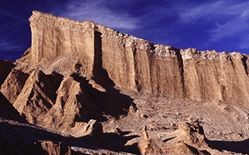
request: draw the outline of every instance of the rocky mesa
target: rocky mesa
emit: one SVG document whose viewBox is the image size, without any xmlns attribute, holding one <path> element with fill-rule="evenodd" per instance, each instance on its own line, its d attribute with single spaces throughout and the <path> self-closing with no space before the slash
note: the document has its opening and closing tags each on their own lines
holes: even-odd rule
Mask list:
<svg viewBox="0 0 249 155">
<path fill-rule="evenodd" d="M 99 73 L 104 71 L 119 89 L 147 94 L 162 96 L 171 96 L 189 99 L 202 102 L 209 101 L 216 101 L 245 104 L 248 100 L 248 56 L 238 53 L 218 53 L 215 51 L 198 51 L 195 49 L 178 49 L 173 47 L 154 44 L 148 41 L 115 31 L 104 26 L 87 21 L 85 22 L 76 22 L 68 19 L 57 17 L 39 12 L 34 11 L 30 18 L 30 22 L 32 33 L 32 45 L 29 54 L 25 57 L 29 57 L 29 69 L 33 69 L 30 64 L 35 64 L 46 70 L 56 71 L 62 74 L 73 72 L 78 72 L 88 78 L 97 78 Z"/>
<path fill-rule="evenodd" d="M 21 141 L 25 141 L 25 135 L 30 137 L 27 144 L 30 147 L 16 148 L 24 153 L 28 150 L 39 150 L 38 154 L 46 153 L 51 154 L 70 154 L 79 153 L 99 154 L 103 153 L 110 154 L 125 154 L 129 153 L 138 154 L 218 154 L 249 153 L 247 148 L 249 133 L 248 129 L 249 103 L 248 55 L 236 52 L 230 53 L 211 51 L 199 51 L 193 48 L 185 49 L 179 49 L 170 46 L 155 44 L 146 40 L 116 31 L 99 24 L 89 21 L 80 22 L 33 10 L 33 15 L 29 18 L 32 35 L 32 44 L 22 57 L 14 62 L 0 61 L 0 88 L 1 92 L 0 121 L 3 125 L 0 129 L 1 145 L 12 145 L 16 142 L 10 141 L 7 133 L 5 127 L 10 131 L 20 133 L 25 130 L 33 131 L 17 138 Z M 0 152 L 14 154 L 17 152 L 9 152 L 0 148 Z M 15 120 L 9 123 L 5 120 Z M 232 145 L 238 145 L 241 149 Z M 35 149 L 30 148 L 34 145 Z"/>
</svg>

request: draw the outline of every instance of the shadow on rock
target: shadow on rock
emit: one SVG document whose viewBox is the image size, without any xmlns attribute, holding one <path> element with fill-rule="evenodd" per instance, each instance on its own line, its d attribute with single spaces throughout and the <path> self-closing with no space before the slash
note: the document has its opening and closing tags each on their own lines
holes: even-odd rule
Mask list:
<svg viewBox="0 0 249 155">
<path fill-rule="evenodd" d="M 128 141 L 139 136 L 135 135 L 129 135 L 131 136 L 126 135 L 122 135 L 118 133 L 103 133 L 103 134 L 96 136 L 86 136 L 79 138 L 75 139 L 67 139 L 67 144 L 71 146 L 82 147 L 95 150 L 98 149 L 104 149 L 117 152 L 125 152 L 129 153 L 140 154 L 140 152 L 136 143 L 132 145 L 125 145 Z"/>
<path fill-rule="evenodd" d="M 115 84 L 113 80 L 109 77 L 107 70 L 103 68 L 103 64 L 102 59 L 103 55 L 101 54 L 103 53 L 102 48 L 102 39 L 101 35 L 103 35 L 99 32 L 95 31 L 94 34 L 94 58 L 93 75 L 95 82 L 101 85 L 106 91 L 106 93 L 102 94 L 102 97 L 98 98 L 94 98 L 98 104 L 98 106 L 102 106 L 101 107 L 105 113 L 113 116 L 116 117 L 127 114 L 130 106 L 136 107 L 133 101 L 133 99 L 126 95 L 122 94 L 121 94 L 119 90 L 115 89 Z"/>
<path fill-rule="evenodd" d="M 26 121 L 23 117 L 22 118 L 18 112 L 6 98 L 0 91 L 0 118 L 9 119 L 22 122 L 26 122 Z"/>
<path fill-rule="evenodd" d="M 100 149 L 104 149 L 112 151 L 121 152 L 127 152 L 132 153 L 139 154 L 138 148 L 137 148 L 136 144 L 126 146 L 127 141 L 137 137 L 136 135 L 128 136 L 126 131 L 125 134 L 119 133 L 100 133 L 96 135 L 90 135 L 77 138 L 69 136 L 63 136 L 59 134 L 38 127 L 33 125 L 15 122 L 6 120 L 0 122 L 0 153 L 7 154 L 31 154 L 29 153 L 36 154 L 44 154 L 44 152 L 49 151 L 41 147 L 41 146 L 46 144 L 45 148 L 49 148 L 51 150 L 55 149 L 59 146 L 61 147 L 63 146 L 62 150 L 65 149 L 70 149 L 70 146 L 95 150 Z M 51 146 L 47 146 L 48 144 Z"/>
<path fill-rule="evenodd" d="M 13 155 L 17 154 L 21 155 L 32 154 L 46 154 L 46 150 L 42 149 L 40 144 L 44 141 L 51 141 L 55 143 L 58 143 L 64 139 L 64 137 L 58 134 L 51 132 L 49 132 L 41 128 L 28 124 L 20 123 L 13 121 L 5 120 L 0 122 L 0 154 L 4 154 Z"/>
<path fill-rule="evenodd" d="M 239 141 L 224 141 L 220 140 L 222 141 L 216 140 L 207 140 L 207 143 L 211 148 L 216 149 L 220 151 L 224 150 L 233 152 L 245 154 L 249 154 L 249 139 L 245 139 L 247 140 Z"/>
<path fill-rule="evenodd" d="M 105 81 L 109 81 L 104 84 L 100 85 L 103 86 L 106 90 L 106 92 L 102 92 L 94 88 L 93 87 L 89 82 L 89 81 L 77 74 L 73 74 L 71 75 L 74 79 L 75 80 L 80 83 L 82 90 L 86 90 L 90 99 L 91 99 L 95 109 L 94 108 L 95 115 L 89 119 L 93 118 L 98 120 L 100 121 L 104 121 L 106 120 L 103 115 L 109 115 L 113 117 L 117 118 L 122 115 L 127 115 L 129 110 L 130 106 L 136 107 L 134 103 L 133 104 L 133 99 L 126 95 L 122 94 L 118 90 L 114 88 L 114 83 L 109 78 L 107 74 L 102 72 L 102 78 L 105 78 Z M 93 109 L 93 105 L 89 105 L 86 107 L 92 107 Z"/>
</svg>

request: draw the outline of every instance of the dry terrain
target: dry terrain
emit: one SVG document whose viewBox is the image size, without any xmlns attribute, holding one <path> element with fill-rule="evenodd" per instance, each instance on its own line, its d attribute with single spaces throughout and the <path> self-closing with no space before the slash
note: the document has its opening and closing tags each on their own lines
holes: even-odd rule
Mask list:
<svg viewBox="0 0 249 155">
<path fill-rule="evenodd" d="M 79 22 L 33 10 L 33 15 L 29 18 L 32 35 L 32 44 L 22 57 L 14 62 L 6 61 L 0 61 L 0 154 L 41 154 L 60 155 L 83 154 L 133 154 L 152 155 L 157 154 L 180 155 L 214 155 L 249 154 L 249 68 L 248 55 L 236 52 L 230 53 L 211 51 L 199 51 L 193 48 L 185 49 L 178 49 L 170 46 L 158 45 L 142 39 L 115 31 L 102 25 L 87 21 Z"/>
</svg>

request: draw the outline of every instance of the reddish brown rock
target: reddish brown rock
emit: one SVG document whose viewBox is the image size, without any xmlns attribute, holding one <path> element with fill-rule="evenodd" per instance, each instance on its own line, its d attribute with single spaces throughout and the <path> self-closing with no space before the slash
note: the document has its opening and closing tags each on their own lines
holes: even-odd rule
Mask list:
<svg viewBox="0 0 249 155">
<path fill-rule="evenodd" d="M 6 97 L 12 104 L 14 103 L 17 97 L 20 93 L 24 85 L 27 78 L 28 78 L 28 74 L 25 73 L 20 70 L 13 69 L 9 74 L 5 80 L 1 87 L 1 91 Z"/>
<path fill-rule="evenodd" d="M 227 154 L 221 151 L 240 153 L 249 153 L 247 139 L 241 139 L 249 136 L 248 127 L 249 96 L 248 65 L 248 55 L 237 53 L 219 53 L 215 51 L 199 51 L 195 49 L 181 49 L 155 44 L 148 41 L 115 31 L 106 27 L 89 21 L 79 22 L 36 11 L 35 10 L 30 18 L 30 23 L 32 34 L 32 46 L 26 51 L 24 55 L 13 64 L 9 62 L 0 62 L 0 77 L 1 93 L 0 116 L 6 119 L 15 119 L 16 116 L 20 117 L 17 111 L 30 123 L 43 127 L 47 134 L 56 135 L 54 142 L 48 142 L 46 138 L 41 141 L 43 145 L 37 144 L 41 135 L 46 134 L 39 129 L 35 139 L 29 142 L 39 150 L 43 148 L 48 154 L 70 154 L 70 148 L 82 153 L 89 152 L 85 147 L 91 148 L 94 153 L 101 154 L 104 150 L 131 153 L 156 154 Z M 177 130 L 171 128 L 173 123 L 195 118 L 201 118 L 205 126 L 207 133 L 211 138 L 209 145 L 202 129 L 199 124 L 191 123 L 186 123 L 179 125 Z M 7 129 L 2 127 L 2 136 L 8 139 Z M 141 127 L 147 125 L 149 129 L 141 136 Z M 34 127 L 29 124 L 22 124 L 17 128 L 26 126 L 30 127 L 29 131 L 34 131 Z M 226 137 L 242 141 L 217 141 L 218 138 L 227 140 Z M 14 127 L 12 131 L 14 136 L 22 132 Z M 67 142 L 65 146 L 57 141 Z M 239 150 L 231 144 L 238 144 Z M 27 139 L 21 135 L 21 140 Z M 117 132 L 110 132 L 118 128 Z"/>
<path fill-rule="evenodd" d="M 71 148 L 62 143 L 56 144 L 50 141 L 44 141 L 40 143 L 41 147 L 44 151 L 45 152 L 49 155 L 69 155 L 73 154 L 71 152 Z"/>
<path fill-rule="evenodd" d="M 25 116 L 29 123 L 37 123 L 42 119 L 43 119 L 44 114 L 52 107 L 54 103 L 56 98 L 56 94 L 55 94 L 58 87 L 58 82 L 52 82 L 54 78 L 53 76 L 58 76 L 53 74 L 49 75 L 44 74 L 42 71 L 38 70 L 39 71 L 33 71 L 30 75 L 28 79 L 26 81 L 24 86 L 13 105 L 19 112 L 21 114 Z"/>
<path fill-rule="evenodd" d="M 151 43 L 148 41 L 114 31 L 101 25 L 90 22 L 78 22 L 34 11 L 30 19 L 32 34 L 32 43 L 31 52 L 25 56 L 30 59 L 25 61 L 33 62 L 34 67 L 38 65 L 45 70 L 50 72 L 55 70 L 62 74 L 70 74 L 73 72 L 77 72 L 88 78 L 95 78 L 102 70 L 106 71 L 109 77 L 114 83 L 116 87 L 122 90 L 130 91 L 159 96 L 168 96 L 188 99 L 201 102 L 211 101 L 216 102 L 220 101 L 229 103 L 246 104 L 249 98 L 248 81 L 248 56 L 237 53 L 218 53 L 214 51 L 205 51 L 201 52 L 194 49 L 181 50 L 168 46 L 164 46 Z M 32 70 L 32 65 L 29 69 L 26 70 Z"/>
<path fill-rule="evenodd" d="M 91 98 L 88 94 L 87 90 L 84 90 L 79 82 L 74 80 L 71 76 L 63 79 L 57 91 L 57 95 L 56 99 L 51 107 L 47 112 L 42 119 L 40 123 L 44 126 L 49 128 L 51 127 L 56 128 L 63 131 L 68 131 L 72 128 L 75 127 L 77 128 L 78 123 L 85 121 L 86 122 L 92 117 L 94 117 L 94 114 L 98 112 L 97 111 L 95 107 L 94 102 L 92 102 Z"/>
</svg>

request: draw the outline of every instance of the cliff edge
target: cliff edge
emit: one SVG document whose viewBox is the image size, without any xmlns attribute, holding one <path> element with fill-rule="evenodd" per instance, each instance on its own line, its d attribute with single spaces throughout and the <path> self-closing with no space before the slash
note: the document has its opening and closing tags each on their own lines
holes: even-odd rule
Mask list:
<svg viewBox="0 0 249 155">
<path fill-rule="evenodd" d="M 89 21 L 79 22 L 36 11 L 35 10 L 29 20 L 32 32 L 32 45 L 30 50 L 22 62 L 22 67 L 25 66 L 26 70 L 31 70 L 38 66 L 47 72 L 56 71 L 62 74 L 69 74 L 73 72 L 77 72 L 90 79 L 95 79 L 102 75 L 97 74 L 108 74 L 109 78 L 113 81 L 116 87 L 121 90 L 130 91 L 159 96 L 170 96 L 203 102 L 207 101 L 222 102 L 241 104 L 247 104 L 249 97 L 248 64 L 248 55 L 237 53 L 219 53 L 215 51 L 199 51 L 193 48 L 185 49 L 178 49 L 173 47 L 154 44 L 148 41 L 115 31 L 104 26 Z"/>
<path fill-rule="evenodd" d="M 7 149 L 1 150 L 3 154 L 14 154 L 18 152 L 38 154 L 44 154 L 43 151 L 53 154 L 98 154 L 127 154 L 131 153 L 138 154 L 210 154 L 219 155 L 236 153 L 241 154 L 248 154 L 249 134 L 248 126 L 249 114 L 249 104 L 248 55 L 237 53 L 230 53 L 211 51 L 199 51 L 193 48 L 185 49 L 179 49 L 169 46 L 160 45 L 126 34 L 121 33 L 91 21 L 79 22 L 55 16 L 34 10 L 32 15 L 29 19 L 32 33 L 32 44 L 22 57 L 14 62 L 0 61 L 0 125 L 1 146 Z M 13 149 L 9 147 L 24 141 L 27 142 Z"/>
</svg>

